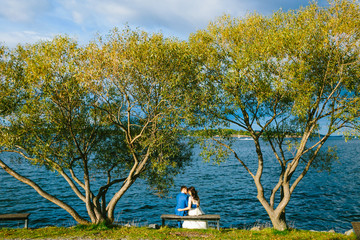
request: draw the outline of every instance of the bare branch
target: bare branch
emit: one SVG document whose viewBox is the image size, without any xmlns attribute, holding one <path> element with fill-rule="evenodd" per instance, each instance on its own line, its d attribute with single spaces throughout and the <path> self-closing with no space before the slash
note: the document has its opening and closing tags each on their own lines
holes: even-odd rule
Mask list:
<svg viewBox="0 0 360 240">
<path fill-rule="evenodd" d="M 252 177 L 255 178 L 254 174 L 251 171 L 243 161 L 239 158 L 237 154 L 231 147 L 215 138 L 213 138 L 211 139 L 217 142 L 217 143 L 226 148 L 234 154 L 234 156 L 243 166 Z"/>
<path fill-rule="evenodd" d="M 73 167 L 69 168 L 69 170 L 71 174 L 72 177 L 77 184 L 85 190 L 85 186 L 84 183 L 79 180 L 76 176 L 72 168 Z"/>
<path fill-rule="evenodd" d="M 273 209 L 274 208 L 274 204 L 276 192 L 278 191 L 281 186 L 283 182 L 284 170 L 282 170 L 282 172 L 279 177 L 279 180 L 275 187 L 272 189 L 270 199 L 270 205 Z"/>
<path fill-rule="evenodd" d="M 52 167 L 61 174 L 61 175 L 67 182 L 76 195 L 83 201 L 85 200 L 85 198 L 84 196 L 79 190 L 73 182 L 64 171 L 62 167 L 57 163 L 48 158 L 44 158 L 45 161 L 49 163 L 51 167 Z M 38 159 L 28 157 L 24 152 L 20 151 L 12 150 L 10 150 L 6 152 L 12 152 L 16 153 L 20 155 L 24 158 L 31 161 L 36 162 L 37 160 Z M 19 148 L 20 148 L 20 146 L 16 146 Z"/>
<path fill-rule="evenodd" d="M 95 199 L 99 199 L 102 195 L 106 194 L 106 193 L 111 186 L 117 183 L 123 182 L 128 178 L 123 178 L 119 179 L 116 179 L 101 187 L 100 187 L 97 195 Z"/>
</svg>

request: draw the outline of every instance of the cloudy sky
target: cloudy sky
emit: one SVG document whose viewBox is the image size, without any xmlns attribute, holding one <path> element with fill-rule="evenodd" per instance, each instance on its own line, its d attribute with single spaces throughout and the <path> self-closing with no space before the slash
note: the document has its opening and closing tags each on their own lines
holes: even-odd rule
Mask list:
<svg viewBox="0 0 360 240">
<path fill-rule="evenodd" d="M 205 27 L 211 21 L 224 14 L 239 17 L 243 16 L 247 13 L 255 11 L 262 14 L 267 15 L 281 8 L 285 10 L 298 8 L 309 4 L 309 0 L 0 0 L 0 43 L 13 47 L 19 44 L 36 42 L 41 39 L 49 39 L 58 34 L 66 34 L 77 39 L 82 43 L 86 43 L 97 34 L 107 34 L 113 27 L 123 28 L 126 24 L 133 28 L 138 28 L 151 32 L 161 32 L 168 36 L 175 36 L 181 39 L 187 39 L 189 33 Z M 326 0 L 318 0 L 320 5 L 326 5 Z"/>
</svg>

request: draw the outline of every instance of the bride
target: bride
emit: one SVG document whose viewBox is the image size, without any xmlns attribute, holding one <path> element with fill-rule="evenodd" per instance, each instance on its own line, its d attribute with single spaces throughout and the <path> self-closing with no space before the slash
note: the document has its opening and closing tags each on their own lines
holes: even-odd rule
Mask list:
<svg viewBox="0 0 360 240">
<path fill-rule="evenodd" d="M 188 208 L 178 209 L 178 211 L 189 211 L 188 214 L 190 216 L 195 216 L 202 215 L 205 213 L 201 210 L 200 205 L 200 199 L 198 196 L 197 192 L 194 187 L 189 187 L 188 192 L 190 195 L 188 202 Z M 185 220 L 182 225 L 183 228 L 192 229 L 205 229 L 209 226 L 208 225 L 207 221 L 193 220 Z"/>
</svg>

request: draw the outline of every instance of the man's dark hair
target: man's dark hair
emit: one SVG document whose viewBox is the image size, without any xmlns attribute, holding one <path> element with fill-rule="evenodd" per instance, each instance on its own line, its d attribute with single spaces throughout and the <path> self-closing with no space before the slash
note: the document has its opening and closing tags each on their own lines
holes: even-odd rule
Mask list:
<svg viewBox="0 0 360 240">
<path fill-rule="evenodd" d="M 187 187 L 185 186 L 181 186 L 181 191 L 184 189 L 188 190 L 187 189 Z"/>
</svg>

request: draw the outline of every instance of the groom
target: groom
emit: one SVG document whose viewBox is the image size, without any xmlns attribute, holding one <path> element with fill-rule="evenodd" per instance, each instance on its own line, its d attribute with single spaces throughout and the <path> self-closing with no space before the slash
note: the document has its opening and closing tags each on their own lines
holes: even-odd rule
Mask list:
<svg viewBox="0 0 360 240">
<path fill-rule="evenodd" d="M 178 211 L 178 209 L 182 209 L 187 207 L 188 203 L 188 199 L 189 197 L 187 194 L 187 187 L 185 186 L 181 186 L 181 192 L 176 196 L 176 200 L 177 204 L 175 210 L 175 214 L 179 216 L 187 216 L 188 212 L 186 211 Z M 181 228 L 182 226 L 182 225 L 181 221 L 178 221 L 178 227 Z"/>
</svg>

